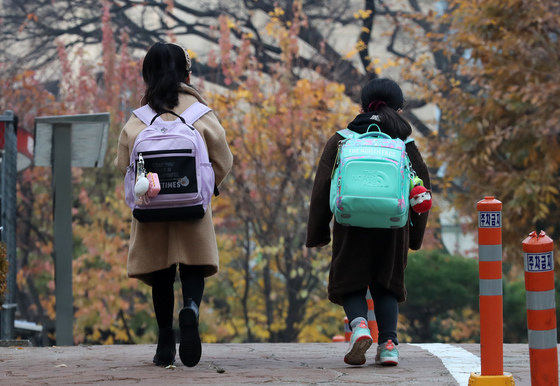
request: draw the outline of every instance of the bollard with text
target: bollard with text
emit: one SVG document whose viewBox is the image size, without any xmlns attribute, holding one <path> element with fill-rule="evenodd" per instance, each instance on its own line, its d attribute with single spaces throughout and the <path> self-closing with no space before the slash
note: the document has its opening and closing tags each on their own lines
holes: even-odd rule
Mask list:
<svg viewBox="0 0 560 386">
<path fill-rule="evenodd" d="M 487 196 L 477 203 L 478 223 L 479 286 L 480 328 L 481 374 L 471 373 L 468 385 L 514 385 L 513 375 L 503 372 L 503 314 L 502 279 L 502 203 L 493 196 Z"/>
<path fill-rule="evenodd" d="M 558 371 L 556 311 L 555 298 L 554 269 L 553 240 L 542 231 L 538 235 L 534 230 L 522 243 L 524 255 L 524 261 L 529 347 L 531 378 L 532 386 L 549 385 L 558 385 L 559 380 Z"/>
</svg>

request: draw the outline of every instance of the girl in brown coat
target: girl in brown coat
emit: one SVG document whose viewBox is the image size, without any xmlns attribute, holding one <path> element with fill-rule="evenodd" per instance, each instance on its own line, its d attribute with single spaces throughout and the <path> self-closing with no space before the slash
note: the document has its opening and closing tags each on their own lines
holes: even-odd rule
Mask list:
<svg viewBox="0 0 560 386">
<path fill-rule="evenodd" d="M 332 259 L 329 278 L 328 291 L 329 300 L 343 306 L 353 332 L 349 348 L 344 359 L 347 364 L 358 365 L 365 363 L 365 353 L 372 343 L 372 338 L 367 327 L 367 313 L 366 290 L 371 290 L 376 318 L 379 330 L 376 362 L 385 365 L 394 365 L 398 364 L 397 335 L 398 303 L 405 300 L 404 272 L 407 262 L 408 249 L 420 249 L 428 216 L 428 212 L 420 214 L 410 211 L 410 220 L 403 228 L 393 229 L 366 228 L 343 226 L 334 221 L 333 232 Z M 403 91 L 394 81 L 387 79 L 375 79 L 368 82 L 361 91 L 362 112 L 348 125 L 348 129 L 360 134 L 365 133 L 370 124 L 377 123 L 383 132 L 394 138 L 406 139 L 411 133 L 411 126 L 397 113 L 404 105 Z M 329 205 L 330 182 L 339 142 L 345 138 L 336 132 L 328 141 L 319 162 L 311 198 L 306 247 L 323 247 L 331 241 L 329 223 L 333 217 Z M 430 182 L 427 168 L 414 142 L 406 143 L 406 150 L 415 172 L 423 180 L 425 188 L 430 189 Z"/>
<path fill-rule="evenodd" d="M 127 268 L 129 277 L 138 278 L 152 287 L 152 295 L 159 332 L 157 350 L 152 362 L 159 366 L 167 366 L 174 363 L 176 351 L 173 324 L 174 293 L 173 288 L 178 266 L 181 281 L 184 307 L 179 313 L 180 341 L 179 353 L 181 361 L 187 366 L 194 366 L 199 362 L 201 354 L 201 344 L 198 328 L 198 311 L 203 294 L 205 277 L 215 274 L 218 269 L 218 253 L 210 205 L 202 219 L 182 221 L 140 222 L 132 218 L 130 241 Z M 165 120 L 174 120 L 178 117 L 163 111 L 171 111 L 179 115 L 196 102 L 206 104 L 199 92 L 189 85 L 191 62 L 185 50 L 174 44 L 157 43 L 148 50 L 143 63 L 143 77 L 146 84 L 146 93 L 141 104 L 147 104 Z M 226 140 L 225 131 L 211 110 L 194 122 L 193 126 L 203 137 L 215 175 L 216 187 L 223 180 L 231 168 L 233 159 Z M 135 140 L 138 134 L 148 126 L 133 114 L 120 133 L 116 163 L 121 172 L 125 175 Z"/>
</svg>

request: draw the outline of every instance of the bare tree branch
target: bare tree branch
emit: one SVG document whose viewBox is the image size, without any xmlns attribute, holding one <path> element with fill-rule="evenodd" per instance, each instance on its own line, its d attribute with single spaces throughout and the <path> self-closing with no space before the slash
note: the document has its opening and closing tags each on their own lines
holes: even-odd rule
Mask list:
<svg viewBox="0 0 560 386">
<path fill-rule="evenodd" d="M 426 125 L 423 122 L 418 116 L 411 111 L 409 110 L 405 110 L 402 114 L 423 136 L 428 137 L 434 134 L 434 132 Z"/>
<path fill-rule="evenodd" d="M 374 0 L 365 0 L 365 11 L 370 13 L 363 20 L 361 32 L 358 39 L 358 44 L 362 43 L 365 47 L 359 51 L 359 56 L 362 64 L 364 68 L 367 72 L 371 74 L 370 76 L 374 78 L 376 77 L 376 73 L 372 65 L 371 55 L 369 53 L 368 44 L 371 39 L 374 22 L 375 14 L 376 13 L 375 4 Z"/>
<path fill-rule="evenodd" d="M 283 22 L 287 23 L 293 20 L 293 0 L 234 0 L 217 4 L 200 3 L 200 7 L 193 7 L 188 0 L 175 0 L 172 9 L 164 2 L 153 0 L 121 0 L 110 2 L 111 22 L 117 32 L 125 28 L 129 36 L 128 47 L 143 50 L 155 42 L 168 39 L 168 33 L 180 39 L 196 37 L 217 48 L 219 39 L 215 29 L 219 15 L 226 15 L 239 25 L 230 31 L 238 40 L 249 31 L 252 36 L 250 41 L 257 59 L 265 72 L 279 60 L 280 47 L 272 43 L 255 22 L 267 16 L 278 7 L 284 11 Z M 15 45 L 22 48 L 17 50 L 0 50 L 0 62 L 11 63 L 18 67 L 39 68 L 57 59 L 56 40 L 62 37 L 66 48 L 101 44 L 103 36 L 101 28 L 102 9 L 97 0 L 58 0 L 54 3 L 50 0 L 5 0 L 0 16 L 4 22 L 3 43 L 6 48 Z M 348 12 L 357 4 L 349 0 L 331 1 L 303 0 L 302 7 L 308 22 L 301 28 L 299 38 L 311 49 L 294 59 L 296 64 L 318 70 L 324 78 L 344 84 L 346 93 L 355 103 L 359 101 L 360 89 L 365 81 L 376 74 L 372 67 L 372 58 L 376 57 L 372 47 L 359 51 L 359 64 L 345 59 L 329 37 L 329 31 L 357 25 L 353 12 Z M 394 25 L 387 50 L 396 56 L 404 58 L 411 62 L 415 60 L 411 53 L 401 52 L 395 48 L 397 40 L 402 39 L 402 12 L 393 11 L 383 0 L 378 0 L 379 8 L 373 0 L 363 0 L 362 9 L 370 12 L 360 23 L 362 28 L 355 40 L 369 47 L 375 23 L 378 17 L 388 17 Z M 196 75 L 224 86 L 224 77 L 217 68 L 211 68 L 205 63 L 196 60 L 193 69 Z M 434 30 L 432 24 L 421 16 L 422 8 L 418 0 L 409 0 L 410 7 L 417 15 L 408 13 L 407 20 L 411 20 L 427 32 Z M 440 51 L 435 51 L 434 56 L 438 69 L 452 71 L 449 61 Z M 116 43 L 121 45 L 120 34 L 115 34 Z M 438 32 L 445 33 L 445 26 L 439 25 Z"/>
</svg>

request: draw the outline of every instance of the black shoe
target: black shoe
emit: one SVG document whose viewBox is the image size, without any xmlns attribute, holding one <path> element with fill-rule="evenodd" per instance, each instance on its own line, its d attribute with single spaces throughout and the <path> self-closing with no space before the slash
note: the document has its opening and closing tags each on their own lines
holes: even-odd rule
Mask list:
<svg viewBox="0 0 560 386">
<path fill-rule="evenodd" d="M 158 342 L 155 355 L 153 359 L 153 363 L 159 366 L 165 367 L 174 364 L 175 360 L 176 351 L 175 340 L 175 336 L 174 332 L 172 328 L 165 329 L 160 329 L 158 336 Z"/>
<path fill-rule="evenodd" d="M 186 303 L 184 308 L 180 311 L 179 316 L 180 336 L 179 355 L 182 362 L 185 366 L 192 367 L 196 366 L 199 362 L 201 357 L 201 342 L 198 329 L 199 312 L 198 307 L 194 301 L 189 298 Z"/>
</svg>

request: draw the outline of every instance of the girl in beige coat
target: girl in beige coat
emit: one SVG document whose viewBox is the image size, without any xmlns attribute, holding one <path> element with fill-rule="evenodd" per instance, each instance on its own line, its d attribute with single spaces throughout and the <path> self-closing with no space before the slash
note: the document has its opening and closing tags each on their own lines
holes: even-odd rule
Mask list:
<svg viewBox="0 0 560 386">
<path fill-rule="evenodd" d="M 132 217 L 129 251 L 127 266 L 129 277 L 137 278 L 151 286 L 155 313 L 159 329 L 157 350 L 152 362 L 159 366 L 167 366 L 175 362 L 175 338 L 173 330 L 174 283 L 178 265 L 182 288 L 184 307 L 179 313 L 180 339 L 179 353 L 182 362 L 191 368 L 199 362 L 201 354 L 201 344 L 198 329 L 198 312 L 204 288 L 204 278 L 218 272 L 218 251 L 212 219 L 212 212 L 209 206 L 203 218 L 195 220 L 160 222 L 139 222 Z M 185 50 L 178 45 L 157 43 L 148 50 L 143 63 L 143 77 L 146 84 L 146 93 L 141 104 L 147 104 L 165 120 L 175 120 L 176 116 L 164 112 L 169 110 L 179 115 L 195 102 L 206 103 L 198 91 L 189 85 L 191 62 Z M 222 182 L 231 168 L 233 159 L 229 149 L 224 130 L 214 113 L 210 111 L 194 122 L 194 127 L 202 136 L 206 144 L 215 175 L 216 187 Z M 133 114 L 120 133 L 116 163 L 119 170 L 124 174 L 130 162 L 130 156 L 136 137 L 147 126 Z"/>
</svg>

